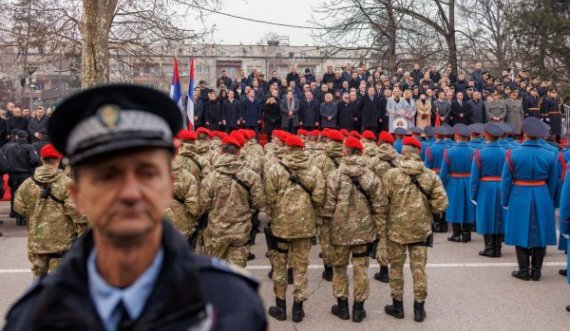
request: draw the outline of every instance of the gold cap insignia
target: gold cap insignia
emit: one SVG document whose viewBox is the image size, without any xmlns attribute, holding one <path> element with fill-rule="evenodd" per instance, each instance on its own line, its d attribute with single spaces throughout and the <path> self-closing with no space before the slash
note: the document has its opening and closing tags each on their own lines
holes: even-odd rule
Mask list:
<svg viewBox="0 0 570 331">
<path fill-rule="evenodd" d="M 116 128 L 119 121 L 119 116 L 120 108 L 115 105 L 104 105 L 98 109 L 97 115 L 102 124 L 106 127 L 111 129 Z"/>
</svg>

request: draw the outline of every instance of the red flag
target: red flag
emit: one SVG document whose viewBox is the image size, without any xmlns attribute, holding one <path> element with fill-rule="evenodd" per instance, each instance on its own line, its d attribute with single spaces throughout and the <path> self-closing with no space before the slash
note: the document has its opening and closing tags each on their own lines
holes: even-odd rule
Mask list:
<svg viewBox="0 0 570 331">
<path fill-rule="evenodd" d="M 437 127 L 441 126 L 441 123 L 439 114 L 436 110 L 436 114 L 435 127 Z"/>
</svg>

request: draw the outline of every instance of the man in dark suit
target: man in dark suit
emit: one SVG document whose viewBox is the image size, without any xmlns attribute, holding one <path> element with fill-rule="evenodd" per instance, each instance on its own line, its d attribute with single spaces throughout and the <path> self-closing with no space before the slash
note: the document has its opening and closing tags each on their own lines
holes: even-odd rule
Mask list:
<svg viewBox="0 0 570 331">
<path fill-rule="evenodd" d="M 361 131 L 369 130 L 378 133 L 378 127 L 382 120 L 381 115 L 381 105 L 378 96 L 377 96 L 373 87 L 369 87 L 367 91 L 367 95 L 362 97 L 360 106 L 361 122 Z"/>
<path fill-rule="evenodd" d="M 470 119 L 471 109 L 468 104 L 464 100 L 464 96 L 462 92 L 456 92 L 456 99 L 452 102 L 451 107 L 451 117 L 453 117 L 453 125 L 460 123 L 467 125 L 471 124 L 470 123 Z"/>
</svg>

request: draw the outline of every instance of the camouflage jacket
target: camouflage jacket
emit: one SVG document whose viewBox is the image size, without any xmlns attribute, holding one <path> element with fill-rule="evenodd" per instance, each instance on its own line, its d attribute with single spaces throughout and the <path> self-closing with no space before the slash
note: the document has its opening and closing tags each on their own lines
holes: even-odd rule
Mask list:
<svg viewBox="0 0 570 331">
<path fill-rule="evenodd" d="M 262 183 L 259 175 L 244 166 L 237 156 L 229 154 L 220 154 L 217 158 L 212 170 L 200 184 L 199 197 L 203 213 L 209 212 L 207 228 L 212 235 L 212 240 L 240 240 L 249 237 L 252 226 L 252 216 L 256 210 L 263 210 L 265 206 Z"/>
<path fill-rule="evenodd" d="M 267 175 L 265 181 L 265 190 L 272 231 L 275 236 L 286 239 L 293 239 L 313 237 L 316 233 L 316 222 L 317 212 L 324 202 L 325 188 L 325 182 L 321 171 L 311 164 L 305 152 L 300 150 L 292 150 L 284 155 L 282 163 L 273 166 Z M 283 165 L 289 168 L 303 186 L 311 193 L 307 193 L 299 184 L 293 183 L 288 172 Z"/>
<path fill-rule="evenodd" d="M 284 149 L 285 147 L 275 144 L 274 145 L 271 149 L 271 152 L 266 154 L 265 160 L 264 163 L 264 174 L 267 174 L 273 166 L 279 163 L 282 159 L 284 155 Z"/>
<path fill-rule="evenodd" d="M 197 220 L 201 212 L 198 195 L 199 188 L 198 183 L 194 176 L 188 171 L 182 168 L 178 164 L 173 164 L 173 170 L 176 175 L 176 179 L 174 185 L 174 198 L 172 202 L 166 210 L 166 215 L 180 233 L 187 238 L 195 231 Z"/>
<path fill-rule="evenodd" d="M 373 142 L 367 139 L 363 139 L 362 142 L 363 142 L 364 150 L 363 157 L 366 158 L 372 158 L 378 155 L 378 146 Z"/>
<path fill-rule="evenodd" d="M 179 167 L 188 171 L 192 174 L 199 183 L 205 176 L 206 176 L 210 169 L 210 164 L 208 160 L 203 156 L 196 152 L 197 146 L 193 144 L 183 143 L 179 150 L 179 152 L 174 161 L 174 167 Z"/>
<path fill-rule="evenodd" d="M 350 245 L 360 245 L 372 242 L 377 238 L 379 225 L 384 221 L 380 218 L 386 214 L 387 203 L 382 182 L 366 165 L 360 156 L 350 156 L 342 159 L 340 167 L 328 176 L 326 182 L 326 200 L 321 216 L 332 219 L 329 224 L 332 244 L 341 246 Z M 358 183 L 366 195 L 355 185 L 353 178 Z"/>
<path fill-rule="evenodd" d="M 382 144 L 378 149 L 376 155 L 370 158 L 365 158 L 365 161 L 369 167 L 375 174 L 377 176 L 382 179 L 387 170 L 397 167 L 399 163 L 400 156 L 392 146 L 388 144 Z"/>
<path fill-rule="evenodd" d="M 250 142 L 245 143 L 247 144 L 241 149 L 240 154 L 240 158 L 246 167 L 251 170 L 258 174 L 263 179 L 264 169 L 264 159 L 265 159 L 264 155 L 263 150 L 260 145 Z"/>
<path fill-rule="evenodd" d="M 43 254 L 64 252 L 70 248 L 74 239 L 84 233 L 87 228 L 87 219 L 79 214 L 68 192 L 68 187 L 71 181 L 64 173 L 51 166 L 41 166 L 35 169 L 34 176 L 24 181 L 15 194 L 14 201 L 14 209 L 20 214 L 25 216 L 28 220 L 28 248 L 31 253 Z"/>
<path fill-rule="evenodd" d="M 330 141 L 330 142 L 326 144 L 326 148 L 325 153 L 322 153 L 311 159 L 311 163 L 317 167 L 322 172 L 325 180 L 331 172 L 337 169 L 340 164 L 344 147 L 342 143 L 334 141 Z"/>
<path fill-rule="evenodd" d="M 389 206 L 386 224 L 387 236 L 391 241 L 402 244 L 410 244 L 425 241 L 431 232 L 431 226 L 433 219 L 432 214 L 442 212 L 448 205 L 447 195 L 439 176 L 431 170 L 426 168 L 418 155 L 406 155 L 401 160 L 398 168 L 394 168 L 387 171 L 383 178 L 386 192 L 389 202 Z M 429 197 L 425 196 L 412 181 L 411 176 L 415 176 L 418 182 Z"/>
</svg>

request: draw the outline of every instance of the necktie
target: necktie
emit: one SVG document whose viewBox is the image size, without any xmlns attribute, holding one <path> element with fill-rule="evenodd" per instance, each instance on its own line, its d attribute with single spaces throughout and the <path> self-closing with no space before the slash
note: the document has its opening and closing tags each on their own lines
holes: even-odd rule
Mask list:
<svg viewBox="0 0 570 331">
<path fill-rule="evenodd" d="M 122 300 L 117 304 L 116 311 L 117 309 L 119 317 L 119 321 L 117 327 L 117 331 L 128 331 L 133 330 L 133 324 L 134 324 L 130 317 L 128 312 Z"/>
</svg>

